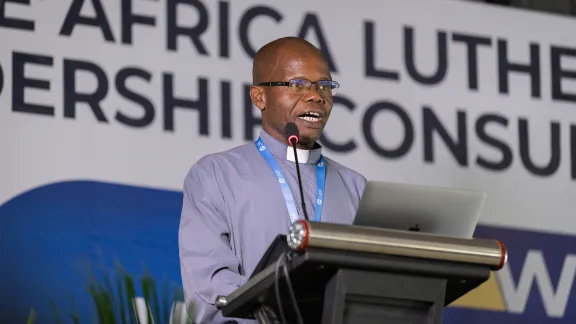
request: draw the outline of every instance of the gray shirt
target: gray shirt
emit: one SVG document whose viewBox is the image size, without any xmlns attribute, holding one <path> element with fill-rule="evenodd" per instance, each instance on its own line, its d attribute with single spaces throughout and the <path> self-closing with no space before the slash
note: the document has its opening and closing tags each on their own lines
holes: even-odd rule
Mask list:
<svg viewBox="0 0 576 324">
<path fill-rule="evenodd" d="M 214 306 L 217 296 L 228 294 L 245 283 L 268 247 L 278 234 L 286 234 L 291 222 L 282 191 L 272 170 L 253 142 L 229 150 L 205 156 L 192 166 L 185 179 L 183 191 L 183 203 L 179 233 L 179 250 L 182 279 L 186 304 L 193 304 L 191 312 L 196 323 L 222 323 L 226 321 Z M 324 156 L 326 164 L 326 180 L 321 222 L 352 224 L 366 181 L 362 175 Z M 275 139 L 262 130 L 260 135 L 284 174 L 292 192 L 299 214 L 303 219 L 293 149 Z M 318 145 L 314 150 L 297 150 L 307 213 L 313 219 L 316 197 L 316 163 L 320 157 L 322 148 Z M 237 320 L 241 323 L 253 322 Z"/>
</svg>

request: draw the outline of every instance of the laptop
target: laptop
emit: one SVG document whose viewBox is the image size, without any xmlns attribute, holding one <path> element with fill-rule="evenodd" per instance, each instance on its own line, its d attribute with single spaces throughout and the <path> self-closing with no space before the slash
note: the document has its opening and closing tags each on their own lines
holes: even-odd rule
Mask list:
<svg viewBox="0 0 576 324">
<path fill-rule="evenodd" d="M 399 230 L 407 230 L 460 238 L 472 238 L 486 198 L 486 193 L 481 191 L 463 190 L 417 185 L 374 181 L 369 181 L 361 198 L 353 225 L 378 227 Z"/>
</svg>

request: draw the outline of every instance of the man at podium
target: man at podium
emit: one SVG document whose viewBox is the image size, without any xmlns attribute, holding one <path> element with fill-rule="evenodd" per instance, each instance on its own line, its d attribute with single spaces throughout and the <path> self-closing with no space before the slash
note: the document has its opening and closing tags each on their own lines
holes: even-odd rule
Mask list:
<svg viewBox="0 0 576 324">
<path fill-rule="evenodd" d="M 192 166 L 184 181 L 183 203 L 179 233 L 179 252 L 186 303 L 191 306 L 190 314 L 197 323 L 223 323 L 231 319 L 223 318 L 215 305 L 217 297 L 227 295 L 246 282 L 269 245 L 278 234 L 285 234 L 290 224 L 299 219 L 307 218 L 312 221 L 352 224 L 366 181 L 362 175 L 324 156 L 318 141 L 331 113 L 334 95 L 340 84 L 332 79 L 328 65 L 321 51 L 305 40 L 287 36 L 268 43 L 259 50 L 253 61 L 253 85 L 250 90 L 251 99 L 262 113 L 262 130 L 257 141 L 203 157 Z M 296 125 L 295 133 L 287 134 L 288 124 Z M 302 202 L 297 170 L 301 173 Z M 292 136 L 290 141 L 296 145 L 296 150 L 289 144 L 288 135 Z M 249 321 L 236 320 L 240 323 Z"/>
</svg>

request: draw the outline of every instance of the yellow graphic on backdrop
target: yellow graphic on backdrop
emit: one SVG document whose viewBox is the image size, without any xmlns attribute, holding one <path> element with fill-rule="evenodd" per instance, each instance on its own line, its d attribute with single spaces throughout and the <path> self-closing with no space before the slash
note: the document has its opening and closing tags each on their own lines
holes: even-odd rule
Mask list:
<svg viewBox="0 0 576 324">
<path fill-rule="evenodd" d="M 450 305 L 450 307 L 471 308 L 484 310 L 499 311 L 503 312 L 506 311 L 505 303 L 501 293 L 500 288 L 494 273 L 492 272 L 489 279 L 477 288 L 471 291 Z"/>
</svg>

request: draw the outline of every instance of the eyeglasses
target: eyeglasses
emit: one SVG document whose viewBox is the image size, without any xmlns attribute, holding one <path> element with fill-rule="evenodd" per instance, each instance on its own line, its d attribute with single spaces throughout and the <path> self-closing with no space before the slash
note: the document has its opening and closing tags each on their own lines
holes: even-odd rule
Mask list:
<svg viewBox="0 0 576 324">
<path fill-rule="evenodd" d="M 312 88 L 312 84 L 316 84 L 316 88 L 321 95 L 334 96 L 340 86 L 338 82 L 334 81 L 324 80 L 313 82 L 309 80 L 303 79 L 294 79 L 287 82 L 262 82 L 257 85 L 260 86 L 287 86 L 292 91 L 297 94 L 305 95 Z"/>
</svg>

